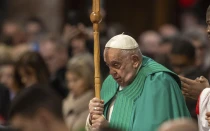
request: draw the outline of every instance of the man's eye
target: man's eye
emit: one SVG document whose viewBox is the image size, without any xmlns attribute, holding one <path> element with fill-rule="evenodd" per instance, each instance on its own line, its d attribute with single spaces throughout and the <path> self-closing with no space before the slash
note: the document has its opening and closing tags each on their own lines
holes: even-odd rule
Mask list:
<svg viewBox="0 0 210 131">
<path fill-rule="evenodd" d="M 116 63 L 117 64 L 112 65 L 116 68 L 120 68 L 120 65 Z"/>
</svg>

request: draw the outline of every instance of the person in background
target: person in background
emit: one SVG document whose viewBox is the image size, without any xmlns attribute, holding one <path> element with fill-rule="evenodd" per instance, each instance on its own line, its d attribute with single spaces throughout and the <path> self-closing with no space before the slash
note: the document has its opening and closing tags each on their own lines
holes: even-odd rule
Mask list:
<svg viewBox="0 0 210 131">
<path fill-rule="evenodd" d="M 17 130 L 20 131 L 68 131 L 68 129 L 64 121 L 62 111 L 62 100 L 51 88 L 38 84 L 34 84 L 36 85 L 30 86 L 31 87 L 25 89 L 18 95 L 17 96 L 11 104 L 10 112 L 9 115 L 9 119 L 12 127 Z"/>
<path fill-rule="evenodd" d="M 88 103 L 94 95 L 93 86 L 94 88 L 94 76 L 93 59 L 92 55 L 87 53 L 83 53 L 85 54 L 79 54 L 70 59 L 67 65 L 67 70 L 66 74 L 67 86 L 69 88 L 70 92 L 67 97 L 63 102 L 63 112 L 65 121 L 70 131 L 78 131 L 85 127 L 86 119 L 88 115 L 89 110 L 88 105 Z"/>
<path fill-rule="evenodd" d="M 184 32 L 183 36 L 187 38 L 187 39 L 191 41 L 191 42 L 195 48 L 196 54 L 196 63 L 195 63 L 197 67 L 204 70 L 206 68 L 205 64 L 205 60 L 207 47 L 207 39 L 205 34 L 203 34 L 203 32 L 198 29 L 191 29 L 187 30 L 186 32 Z"/>
<path fill-rule="evenodd" d="M 26 19 L 25 25 L 25 29 L 28 36 L 29 37 L 27 37 L 29 41 L 33 41 L 37 39 L 39 36 L 40 35 L 44 33 L 45 31 L 46 33 L 46 28 L 44 24 L 40 19 L 35 17 L 33 17 L 29 18 L 27 21 Z"/>
<path fill-rule="evenodd" d="M 78 11 L 74 10 L 70 10 L 69 12 L 68 10 L 67 16 L 63 29 L 61 37 L 62 41 L 67 44 L 71 41 L 71 39 L 81 33 L 86 30 L 86 29 L 85 25 L 81 22 L 80 15 L 80 13 Z"/>
<path fill-rule="evenodd" d="M 163 37 L 160 42 L 159 44 L 158 51 L 158 55 L 156 55 L 154 59 L 159 63 L 163 65 L 169 69 L 171 69 L 169 61 L 169 55 L 171 51 L 172 47 L 172 42 L 173 44 L 174 38 L 175 40 L 177 36 L 172 36 L 170 37 Z"/>
<path fill-rule="evenodd" d="M 199 19 L 197 13 L 197 12 L 190 10 L 186 10 L 188 11 L 184 11 L 181 15 L 180 18 L 180 22 L 181 30 L 184 31 L 185 31 L 193 27 L 198 27 L 199 25 Z"/>
<path fill-rule="evenodd" d="M 185 77 L 180 76 L 180 78 L 183 84 L 182 83 L 182 87 L 186 90 L 184 90 L 185 94 L 185 96 L 190 97 L 197 100 L 199 96 L 203 89 L 205 89 L 209 83 L 208 84 L 209 74 L 208 77 L 206 77 L 204 82 L 195 81 L 197 80 L 195 79 L 189 79 Z M 206 13 L 206 17 L 207 29 L 206 29 L 209 40 L 210 38 L 210 6 L 209 6 Z M 206 72 L 209 73 L 210 75 L 210 72 Z M 199 77 L 199 76 L 200 75 L 196 76 Z"/>
<path fill-rule="evenodd" d="M 0 83 L 4 84 L 9 90 L 10 92 L 10 98 L 11 100 L 19 93 L 22 88 L 18 84 L 15 78 L 15 62 L 11 61 L 12 60 L 9 60 L 5 61 L 1 61 L 0 64 Z"/>
<path fill-rule="evenodd" d="M 67 96 L 68 92 L 68 91 L 65 84 L 65 80 L 66 66 L 68 59 L 68 50 L 66 45 L 65 44 L 61 42 L 60 38 L 53 35 L 49 35 L 42 39 L 40 43 L 40 53 L 44 60 L 50 72 L 50 83 L 55 90 L 64 98 Z"/>
<path fill-rule="evenodd" d="M 10 48 L 7 46 L 1 43 L 0 48 L 0 125 L 4 125 L 7 124 L 8 116 L 8 111 L 10 103 L 10 102 L 14 96 L 18 93 L 19 89 L 16 85 L 15 82 L 16 84 L 14 77 L 14 67 L 10 52 Z"/>
<path fill-rule="evenodd" d="M 144 32 L 140 35 L 139 40 L 139 46 L 141 49 L 143 53 L 144 54 L 149 57 L 151 58 L 155 58 L 155 57 L 158 53 L 158 49 L 157 51 L 160 41 L 161 41 L 161 37 L 157 32 L 153 31 L 148 31 Z"/>
<path fill-rule="evenodd" d="M 20 84 L 19 86 L 15 78 L 15 62 L 12 57 L 11 52 L 11 48 L 5 45 L 0 45 L 0 83 L 7 87 L 9 89 L 10 93 L 10 100 L 12 100 L 15 96 L 21 89 Z"/>
<path fill-rule="evenodd" d="M 1 33 L 0 41 L 5 43 L 5 44 L 13 46 L 21 44 L 26 42 L 26 36 L 25 32 L 21 23 L 15 20 L 9 19 L 5 19 L 2 26 Z"/>
<path fill-rule="evenodd" d="M 178 35 L 179 33 L 178 29 L 176 28 L 177 27 L 171 24 L 162 24 L 164 25 L 160 26 L 158 31 L 162 37 L 172 37 Z"/>
<path fill-rule="evenodd" d="M 39 43 L 41 39 L 41 38 L 46 32 L 46 28 L 44 24 L 41 19 L 40 19 L 36 17 L 32 17 L 28 19 L 27 19 L 24 25 L 25 30 L 27 37 L 27 43 L 31 45 L 32 46 L 34 51 L 39 51 Z"/>
<path fill-rule="evenodd" d="M 69 48 L 69 56 L 72 57 L 75 55 L 83 53 L 88 53 L 89 51 L 87 47 L 86 38 L 85 34 L 81 33 L 79 33 L 79 34 L 73 37 L 70 42 L 68 46 Z"/>
<path fill-rule="evenodd" d="M 197 76 L 203 75 L 204 72 L 197 67 L 196 64 L 196 52 L 195 48 L 189 40 L 183 37 L 178 37 L 172 41 L 172 47 L 171 51 L 169 55 L 169 62 L 171 67 L 173 71 L 179 75 L 181 75 L 193 79 L 197 78 Z"/>
<path fill-rule="evenodd" d="M 208 88 L 209 88 L 209 84 L 208 80 L 204 77 L 203 76 L 196 78 L 198 79 L 193 80 L 180 76 L 180 78 L 182 82 L 182 88 L 185 90 L 183 90 L 188 98 L 189 97 L 196 99 L 197 101 L 198 99 L 199 110 L 200 108 L 200 94 L 202 94 L 205 89 Z M 198 111 L 199 119 L 204 118 L 206 117 L 206 121 L 201 121 L 203 122 L 199 123 L 199 127 L 202 126 L 203 126 L 202 131 L 205 130 L 209 130 L 210 120 L 210 114 L 208 106 L 209 98 L 209 94 L 207 94 L 206 97 L 205 101 L 207 108 L 204 108 L 204 112 L 205 110 L 206 112 L 206 116 L 203 116 L 203 111 Z M 210 4 L 209 6 L 206 13 L 207 32 L 207 34 L 210 40 Z M 208 125 L 207 125 L 203 123 L 206 123 L 207 121 Z M 208 92 L 209 89 L 207 89 Z M 201 114 L 199 113 L 201 112 Z"/>
<path fill-rule="evenodd" d="M 25 88 L 31 86 L 31 85 L 39 83 L 44 84 L 49 84 L 49 72 L 45 63 L 44 60 L 39 53 L 31 51 L 27 52 L 25 52 L 16 63 L 15 68 L 15 74 L 16 80 L 18 80 L 19 85 L 21 85 Z"/>
<path fill-rule="evenodd" d="M 192 45 L 190 41 L 184 38 L 180 37 L 174 40 L 172 44 L 172 48 L 169 57 L 169 62 L 173 71 L 179 75 L 180 75 L 194 79 L 198 76 L 203 74 L 196 66 L 196 54 L 194 46 Z M 196 105 L 197 101 L 186 97 L 186 103 L 188 108 L 190 112 L 192 117 L 197 120 L 197 116 L 195 110 Z"/>
<path fill-rule="evenodd" d="M 190 97 L 197 100 L 199 96 L 203 89 L 204 89 L 208 86 L 206 85 L 209 85 L 208 81 L 209 77 L 208 79 L 209 76 L 205 78 L 206 77 L 201 76 L 203 77 L 205 81 L 203 82 L 196 81 L 196 79 L 189 79 L 185 77 L 180 76 L 180 78 L 183 84 L 182 83 L 182 87 L 186 90 L 184 90 L 185 94 L 185 96 Z M 209 40 L 210 38 L 210 6 L 209 6 L 206 12 L 206 17 L 207 29 L 206 29 Z M 199 77 L 199 76 L 200 75 L 196 76 Z M 207 73 L 209 73 L 208 71 Z"/>
<path fill-rule="evenodd" d="M 177 119 L 164 122 L 159 128 L 158 131 L 199 131 L 198 128 L 197 124 L 194 120 L 182 118 L 181 119 Z"/>
</svg>

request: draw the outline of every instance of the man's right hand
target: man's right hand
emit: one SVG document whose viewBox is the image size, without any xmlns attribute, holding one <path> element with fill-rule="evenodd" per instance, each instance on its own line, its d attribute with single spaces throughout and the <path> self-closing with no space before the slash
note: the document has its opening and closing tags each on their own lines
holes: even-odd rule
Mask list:
<svg viewBox="0 0 210 131">
<path fill-rule="evenodd" d="M 90 123 L 93 119 L 94 121 L 93 115 L 103 115 L 104 107 L 104 101 L 103 100 L 99 100 L 101 99 L 94 97 L 96 98 L 91 99 L 89 103 L 89 107 L 90 119 Z"/>
<path fill-rule="evenodd" d="M 109 122 L 107 121 L 103 115 L 93 115 L 93 119 L 95 120 L 92 120 L 92 131 L 97 131 L 101 128 L 110 126 L 109 125 Z"/>
</svg>

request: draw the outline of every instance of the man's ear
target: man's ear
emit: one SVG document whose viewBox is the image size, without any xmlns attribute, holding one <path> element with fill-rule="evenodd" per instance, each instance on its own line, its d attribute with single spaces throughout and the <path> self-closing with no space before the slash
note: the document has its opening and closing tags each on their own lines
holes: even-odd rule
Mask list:
<svg viewBox="0 0 210 131">
<path fill-rule="evenodd" d="M 136 55 L 132 55 L 131 58 L 133 63 L 133 67 L 136 68 L 138 68 L 140 64 L 140 58 Z"/>
</svg>

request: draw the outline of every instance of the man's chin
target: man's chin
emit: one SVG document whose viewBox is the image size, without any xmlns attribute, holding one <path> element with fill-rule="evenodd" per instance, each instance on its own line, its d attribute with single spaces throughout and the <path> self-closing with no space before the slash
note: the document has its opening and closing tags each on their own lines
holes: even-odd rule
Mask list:
<svg viewBox="0 0 210 131">
<path fill-rule="evenodd" d="M 128 86 L 124 83 L 122 82 L 116 82 L 120 85 L 119 86 L 124 87 Z"/>
<path fill-rule="evenodd" d="M 123 86 L 123 83 L 120 81 L 115 81 L 117 82 L 119 86 Z"/>
<path fill-rule="evenodd" d="M 118 84 L 119 85 L 122 87 L 126 87 L 128 84 L 124 81 L 121 79 L 115 79 L 115 80 Z"/>
</svg>

